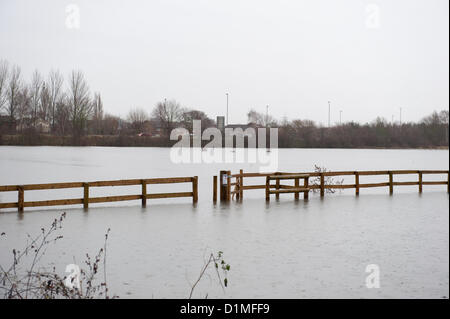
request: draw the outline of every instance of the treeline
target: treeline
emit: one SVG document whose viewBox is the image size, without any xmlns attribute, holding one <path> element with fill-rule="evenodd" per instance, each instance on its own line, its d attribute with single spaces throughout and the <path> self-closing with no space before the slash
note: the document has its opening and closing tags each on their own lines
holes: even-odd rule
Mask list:
<svg viewBox="0 0 450 319">
<path fill-rule="evenodd" d="M 86 145 L 109 146 L 172 146 L 176 141 L 170 141 L 169 136 L 173 128 L 183 127 L 192 132 L 192 120 L 202 120 L 202 130 L 216 125 L 215 121 L 199 110 L 186 108 L 176 101 L 164 99 L 148 110 L 141 108 L 132 108 L 125 119 L 105 112 L 100 92 L 92 93 L 82 72 L 73 70 L 64 82 L 64 76 L 57 70 L 52 70 L 46 77 L 36 70 L 28 83 L 22 78 L 20 66 L 14 65 L 10 66 L 7 61 L 0 60 L 0 144 L 9 145 Z M 330 127 L 321 126 L 310 120 L 299 119 L 278 121 L 269 115 L 249 110 L 247 124 L 232 126 L 241 128 L 254 127 L 277 127 L 279 136 L 278 145 L 283 148 L 359 148 L 367 147 L 393 148 L 427 148 L 448 147 L 449 119 L 449 111 L 434 112 L 417 123 L 389 123 L 386 119 L 378 118 L 370 123 L 362 124 L 350 122 Z"/>
</svg>

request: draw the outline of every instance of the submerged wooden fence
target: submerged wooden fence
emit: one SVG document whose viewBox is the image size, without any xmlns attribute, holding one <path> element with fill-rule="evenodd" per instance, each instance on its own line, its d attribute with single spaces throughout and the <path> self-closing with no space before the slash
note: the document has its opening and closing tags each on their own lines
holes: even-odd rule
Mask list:
<svg viewBox="0 0 450 319">
<path fill-rule="evenodd" d="M 161 178 L 141 179 L 119 180 L 108 181 L 80 182 L 53 183 L 47 184 L 11 185 L 4 186 L 0 186 L 0 192 L 18 191 L 18 202 L 0 203 L 0 209 L 5 208 L 18 208 L 19 211 L 23 211 L 24 207 L 54 206 L 82 204 L 86 210 L 90 203 L 95 203 L 136 200 L 141 200 L 143 208 L 146 206 L 147 199 L 167 198 L 188 197 L 192 197 L 194 203 L 198 202 L 198 177 L 183 177 Z M 59 189 L 65 189 L 67 188 L 83 188 L 83 198 L 62 199 L 54 200 L 32 201 L 25 202 L 25 191 Z M 123 195 L 99 197 L 89 197 L 89 189 L 93 187 L 122 186 L 132 186 L 134 185 L 141 185 L 141 194 L 133 195 Z M 147 185 L 158 184 L 173 184 L 176 183 L 192 183 L 192 191 L 186 192 L 158 193 L 147 193 Z"/>
<path fill-rule="evenodd" d="M 449 170 L 407 170 L 373 171 L 340 171 L 318 172 L 299 172 L 301 173 L 285 172 L 257 173 L 245 173 L 241 170 L 236 174 L 231 174 L 231 171 L 220 171 L 220 201 L 230 201 L 234 197 L 238 200 L 242 200 L 244 195 L 244 191 L 251 190 L 263 189 L 267 191 L 267 180 L 265 184 L 250 185 L 244 184 L 244 180 L 246 181 L 253 178 L 271 177 L 279 175 L 293 175 L 297 174 L 320 178 L 320 183 L 307 185 L 308 190 L 320 190 L 320 196 L 323 197 L 327 189 L 355 189 L 355 195 L 359 195 L 361 188 L 385 187 L 389 188 L 389 193 L 393 194 L 394 190 L 394 186 L 417 186 L 420 194 L 423 190 L 423 186 L 428 185 L 447 185 L 447 194 L 449 191 Z M 337 176 L 354 176 L 354 183 L 350 184 L 330 184 L 325 181 L 326 177 L 335 177 Z M 388 181 L 375 183 L 361 183 L 360 179 L 364 176 L 379 176 L 384 175 L 388 177 Z M 395 175 L 417 175 L 418 181 L 395 181 Z M 446 175 L 447 180 L 431 181 L 423 181 L 423 175 Z M 287 185 L 281 185 L 277 181 L 278 189 L 288 189 L 294 187 Z M 290 191 L 275 191 L 278 199 L 279 193 L 298 193 Z M 213 200 L 217 201 L 217 190 L 213 188 Z"/>
</svg>

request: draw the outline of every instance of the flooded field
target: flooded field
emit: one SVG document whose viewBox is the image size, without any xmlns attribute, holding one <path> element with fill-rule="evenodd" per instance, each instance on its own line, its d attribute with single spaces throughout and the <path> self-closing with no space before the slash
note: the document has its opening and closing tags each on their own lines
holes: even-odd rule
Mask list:
<svg viewBox="0 0 450 319">
<path fill-rule="evenodd" d="M 169 149 L 158 148 L 40 147 L 0 147 L 0 185 L 183 176 L 199 176 L 199 203 L 194 207 L 190 198 L 149 200 L 146 208 L 141 208 L 138 201 L 115 203 L 93 204 L 86 213 L 79 206 L 47 209 L 27 207 L 22 215 L 13 209 L 0 211 L 0 231 L 8 235 L 0 240 L 0 265 L 9 264 L 12 247 L 20 248 L 26 244 L 26 234 L 35 234 L 63 211 L 67 212 L 62 241 L 49 247 L 42 264 L 53 265 L 64 275 L 65 265 L 72 263 L 81 263 L 86 252 L 93 253 L 102 246 L 104 233 L 111 228 L 108 244 L 107 271 L 110 290 L 123 298 L 186 298 L 209 253 L 221 250 L 231 267 L 228 289 L 221 291 L 211 272 L 196 290 L 195 297 L 264 298 L 387 298 L 435 298 L 448 297 L 449 281 L 449 199 L 445 186 L 424 186 L 424 194 L 418 194 L 416 186 L 395 187 L 394 196 L 389 196 L 387 188 L 363 189 L 357 199 L 353 189 L 328 195 L 322 200 L 316 195 L 311 195 L 309 201 L 294 202 L 291 195 L 281 196 L 280 202 L 265 203 L 263 190 L 247 191 L 243 203 L 212 204 L 212 177 L 222 169 L 256 172 L 258 168 L 251 164 L 175 164 L 170 161 Z M 448 169 L 449 150 L 353 150 L 331 149 L 279 149 L 278 171 L 312 171 L 315 164 L 331 170 Z M 34 200 L 81 197 L 82 189 L 26 192 L 26 200 Z M 380 289 L 366 288 L 366 267 L 374 263 L 380 268 Z M 138 194 L 140 187 L 116 187 L 95 190 L 94 194 Z M 187 185 L 149 187 L 149 192 L 187 190 Z M 16 201 L 16 192 L 0 193 L 0 202 Z M 386 176 L 366 178 L 367 182 L 385 180 Z"/>
</svg>

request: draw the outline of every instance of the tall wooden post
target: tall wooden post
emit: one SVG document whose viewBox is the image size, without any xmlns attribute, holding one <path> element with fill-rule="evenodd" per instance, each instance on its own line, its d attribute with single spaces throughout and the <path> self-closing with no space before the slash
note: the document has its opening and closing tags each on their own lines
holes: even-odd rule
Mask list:
<svg viewBox="0 0 450 319">
<path fill-rule="evenodd" d="M 421 171 L 420 170 L 418 174 L 419 182 L 418 180 L 419 184 L 419 193 L 422 193 L 423 189 L 423 175 Z"/>
<path fill-rule="evenodd" d="M 276 190 L 279 190 L 280 188 L 280 180 L 278 179 L 276 179 Z M 277 191 L 276 196 L 277 201 L 280 197 L 280 195 Z M 274 175 L 280 175 L 278 172 Z"/>
<path fill-rule="evenodd" d="M 270 200 L 270 178 L 268 175 L 266 178 L 266 184 L 265 193 L 266 201 L 269 202 Z"/>
<path fill-rule="evenodd" d="M 24 190 L 23 186 L 18 186 L 18 210 L 19 212 L 23 212 L 24 208 Z"/>
<path fill-rule="evenodd" d="M 299 188 L 299 178 L 295 178 L 294 186 L 295 188 Z M 294 195 L 296 201 L 299 200 L 299 192 L 295 192 Z"/>
<path fill-rule="evenodd" d="M 391 171 L 389 171 L 389 192 L 391 196 L 393 193 L 393 175 Z"/>
<path fill-rule="evenodd" d="M 84 209 L 88 209 L 89 203 L 89 184 L 87 183 L 83 183 L 84 191 L 83 205 Z"/>
<path fill-rule="evenodd" d="M 217 175 L 213 176 L 213 203 L 216 203 L 217 201 L 217 176 L 215 176 Z"/>
<path fill-rule="evenodd" d="M 222 202 L 226 201 L 227 197 L 227 179 L 226 181 L 227 172 L 223 170 L 221 170 L 219 174 L 220 182 L 219 180 L 220 201 Z"/>
<path fill-rule="evenodd" d="M 324 197 L 325 192 L 325 188 L 324 175 L 323 173 L 320 173 L 320 196 L 323 197 Z"/>
<path fill-rule="evenodd" d="M 146 207 L 147 193 L 147 185 L 145 180 L 143 180 L 141 181 L 142 191 L 142 207 Z"/>
<path fill-rule="evenodd" d="M 243 180 L 244 176 L 243 178 L 243 169 L 240 169 L 240 177 L 239 192 L 240 196 L 239 197 L 242 202 L 243 198 L 243 190 L 244 192 L 243 187 L 244 185 Z"/>
<path fill-rule="evenodd" d="M 355 172 L 355 195 L 358 196 L 360 192 L 359 179 L 359 172 Z"/>
<path fill-rule="evenodd" d="M 193 202 L 194 204 L 198 202 L 198 176 L 194 176 L 192 180 L 193 192 Z"/>
<path fill-rule="evenodd" d="M 304 191 L 304 200 L 308 200 L 309 196 L 309 177 L 305 177 L 307 178 L 304 178 L 304 187 L 308 189 Z"/>
<path fill-rule="evenodd" d="M 227 171 L 227 201 L 228 203 L 231 199 L 231 171 Z"/>
</svg>

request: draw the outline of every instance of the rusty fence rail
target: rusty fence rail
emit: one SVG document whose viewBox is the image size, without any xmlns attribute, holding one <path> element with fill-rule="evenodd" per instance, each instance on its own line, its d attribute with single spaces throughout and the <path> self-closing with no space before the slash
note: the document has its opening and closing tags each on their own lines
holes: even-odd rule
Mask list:
<svg viewBox="0 0 450 319">
<path fill-rule="evenodd" d="M 423 190 L 423 186 L 430 185 L 447 185 L 447 194 L 449 191 L 449 170 L 394 170 L 372 171 L 340 171 L 318 172 L 291 172 L 245 173 L 241 169 L 240 172 L 232 175 L 230 171 L 220 171 L 220 183 L 219 188 L 221 201 L 229 201 L 233 199 L 242 200 L 244 195 L 244 191 L 251 190 L 266 190 L 266 183 L 263 184 L 249 185 L 244 184 L 244 180 L 267 177 L 279 175 L 293 175 L 297 174 L 306 175 L 310 177 L 318 177 L 321 181 L 316 184 L 308 184 L 309 190 L 320 190 L 320 196 L 323 197 L 327 189 L 355 189 L 355 195 L 359 195 L 361 188 L 387 187 L 392 195 L 394 191 L 394 186 L 417 186 L 420 194 Z M 325 177 L 335 177 L 337 176 L 354 176 L 354 183 L 350 184 L 330 184 L 325 181 Z M 387 176 L 388 180 L 384 182 L 372 183 L 361 183 L 360 179 L 366 176 L 381 176 L 383 175 Z M 418 181 L 395 181 L 395 175 L 417 175 Z M 427 181 L 423 180 L 423 175 L 446 175 L 447 180 Z M 292 186 L 283 185 L 279 185 L 279 188 L 289 188 Z M 213 187 L 213 194 L 217 194 L 217 190 Z M 213 195 L 214 200 L 217 200 L 217 195 Z"/>
<path fill-rule="evenodd" d="M 161 178 L 119 180 L 105 181 L 83 182 L 50 183 L 46 184 L 10 185 L 4 186 L 0 186 L 0 192 L 5 192 L 18 191 L 18 202 L 0 203 L 0 209 L 5 208 L 18 208 L 18 211 L 23 211 L 25 207 L 56 206 L 82 204 L 86 210 L 90 203 L 96 203 L 137 200 L 141 200 L 143 208 L 146 206 L 147 199 L 169 198 L 188 197 L 192 197 L 194 203 L 198 202 L 198 176 L 192 177 L 183 177 Z M 25 191 L 60 189 L 66 189 L 69 188 L 83 188 L 83 198 L 59 199 L 55 200 L 25 201 Z M 141 194 L 131 195 L 122 195 L 98 197 L 89 197 L 89 189 L 95 187 L 122 186 L 132 186 L 134 185 L 141 185 Z M 182 192 L 160 193 L 147 193 L 147 185 L 160 184 L 174 184 L 177 183 L 192 183 L 192 191 Z"/>
</svg>

